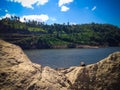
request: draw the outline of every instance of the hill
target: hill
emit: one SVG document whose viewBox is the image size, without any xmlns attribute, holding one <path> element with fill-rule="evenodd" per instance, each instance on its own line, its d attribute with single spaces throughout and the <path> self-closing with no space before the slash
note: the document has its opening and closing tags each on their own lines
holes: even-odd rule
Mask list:
<svg viewBox="0 0 120 90">
<path fill-rule="evenodd" d="M 20 46 L 24 49 L 38 48 L 70 48 L 83 47 L 84 45 L 95 46 L 120 46 L 120 28 L 117 27 L 109 24 L 99 24 L 95 23 L 87 24 L 83 24 L 79 25 L 79 24 L 74 25 L 70 25 L 68 21 L 68 24 L 58 24 L 54 23 L 53 25 L 48 25 L 41 22 L 32 21 L 24 22 L 20 22 L 18 17 L 11 18 L 7 18 L 0 20 L 0 38 L 7 41 L 15 44 Z"/>
</svg>

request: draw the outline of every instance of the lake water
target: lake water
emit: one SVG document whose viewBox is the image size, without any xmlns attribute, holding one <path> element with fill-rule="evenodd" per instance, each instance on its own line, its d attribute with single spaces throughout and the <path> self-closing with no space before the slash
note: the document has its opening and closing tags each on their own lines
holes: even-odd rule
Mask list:
<svg viewBox="0 0 120 90">
<path fill-rule="evenodd" d="M 53 68 L 66 68 L 72 66 L 79 66 L 81 61 L 83 61 L 87 64 L 92 64 L 97 62 L 106 57 L 110 54 L 117 51 L 120 51 L 120 47 L 110 47 L 108 48 L 96 48 L 92 49 L 94 48 L 88 49 L 47 49 L 31 50 L 24 50 L 24 51 L 28 56 L 31 60 L 32 62 L 40 64 L 43 66 L 49 66 Z"/>
</svg>

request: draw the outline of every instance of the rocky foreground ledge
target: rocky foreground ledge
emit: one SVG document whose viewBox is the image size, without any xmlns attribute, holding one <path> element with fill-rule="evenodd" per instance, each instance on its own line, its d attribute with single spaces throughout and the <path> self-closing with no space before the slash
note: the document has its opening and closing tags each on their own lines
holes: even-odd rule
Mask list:
<svg viewBox="0 0 120 90">
<path fill-rule="evenodd" d="M 49 67 L 42 67 L 42 66 L 31 62 L 21 49 L 21 48 L 17 46 L 6 42 L 2 40 L 0 40 L 0 90 L 120 90 L 120 52 L 117 52 L 110 55 L 106 58 L 97 63 L 83 67 L 82 66 L 76 67 L 78 66 L 68 68 L 68 69 L 59 70 L 55 70 Z"/>
</svg>

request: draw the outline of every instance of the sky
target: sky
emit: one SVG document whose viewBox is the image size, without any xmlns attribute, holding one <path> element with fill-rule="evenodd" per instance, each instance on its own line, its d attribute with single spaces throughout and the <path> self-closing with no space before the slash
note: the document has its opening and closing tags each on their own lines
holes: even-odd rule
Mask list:
<svg viewBox="0 0 120 90">
<path fill-rule="evenodd" d="M 21 22 L 25 22 L 24 19 L 25 17 L 27 21 L 28 20 L 35 20 L 39 22 L 44 22 L 48 24 L 59 23 L 61 24 L 69 22 L 71 24 L 82 24 L 95 22 L 96 23 L 103 23 L 112 24 L 116 26 L 120 27 L 120 0 L 0 0 L 0 19 L 7 17 L 14 16 L 19 16 Z"/>
</svg>

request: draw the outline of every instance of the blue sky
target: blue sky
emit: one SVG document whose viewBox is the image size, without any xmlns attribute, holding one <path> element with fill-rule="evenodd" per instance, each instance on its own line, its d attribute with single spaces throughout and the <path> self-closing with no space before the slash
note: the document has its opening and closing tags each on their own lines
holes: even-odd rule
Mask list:
<svg viewBox="0 0 120 90">
<path fill-rule="evenodd" d="M 24 22 L 24 18 L 26 18 L 26 20 L 35 20 L 47 23 L 47 24 L 58 23 L 65 23 L 69 22 L 72 24 L 81 24 L 94 22 L 97 23 L 106 23 L 115 25 L 120 27 L 120 0 L 0 0 L 0 19 L 5 17 L 9 17 L 12 15 L 14 15 L 19 16 L 21 21 Z"/>
</svg>

